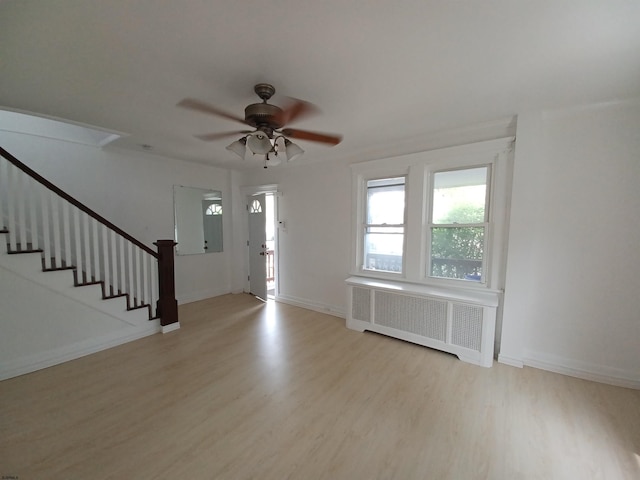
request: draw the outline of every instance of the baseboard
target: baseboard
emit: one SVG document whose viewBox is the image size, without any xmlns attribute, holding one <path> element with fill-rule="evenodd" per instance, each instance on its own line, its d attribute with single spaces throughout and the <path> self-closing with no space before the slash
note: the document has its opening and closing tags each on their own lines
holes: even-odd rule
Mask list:
<svg viewBox="0 0 640 480">
<path fill-rule="evenodd" d="M 637 371 L 634 372 L 616 368 L 587 363 L 538 352 L 527 351 L 523 359 L 524 365 L 569 376 L 611 385 L 635 389 L 640 389 L 640 379 Z"/>
<path fill-rule="evenodd" d="M 500 354 L 498 356 L 498 362 L 507 365 L 519 368 L 523 368 L 524 364 L 522 360 L 510 357 Z"/>
<path fill-rule="evenodd" d="M 133 332 L 131 327 L 126 332 L 118 331 L 102 336 L 81 341 L 70 345 L 12 360 L 0 366 L 0 380 L 8 379 L 66 362 L 148 336 L 160 332 L 159 320 L 151 320 L 145 326 L 135 328 Z"/>
<path fill-rule="evenodd" d="M 345 319 L 347 314 L 343 308 L 319 302 L 315 302 L 305 299 L 281 294 L 281 295 L 276 296 L 275 300 L 279 302 L 284 303 L 314 311 L 331 315 Z"/>
<path fill-rule="evenodd" d="M 231 293 L 229 289 L 210 289 L 196 292 L 192 292 L 187 294 L 183 294 L 176 297 L 179 306 L 180 305 L 190 303 L 198 301 Z"/>
<path fill-rule="evenodd" d="M 175 322 L 168 325 L 165 325 L 161 326 L 161 333 L 165 334 L 176 330 L 180 329 L 180 324 L 179 322 Z"/>
</svg>

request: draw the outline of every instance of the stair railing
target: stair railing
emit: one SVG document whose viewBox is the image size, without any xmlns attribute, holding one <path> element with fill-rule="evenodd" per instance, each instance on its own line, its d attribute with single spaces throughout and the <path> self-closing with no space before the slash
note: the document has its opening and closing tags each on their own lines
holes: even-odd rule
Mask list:
<svg viewBox="0 0 640 480">
<path fill-rule="evenodd" d="M 155 251 L 110 222 L 28 167 L 0 146 L 0 231 L 8 231 L 8 252 L 13 253 L 42 252 L 43 270 L 74 269 L 76 285 L 102 284 L 104 298 L 127 296 L 127 309 L 148 308 L 150 318 L 160 317 L 163 327 L 178 321 L 174 279 L 173 254 L 175 243 L 171 240 L 158 240 Z"/>
</svg>

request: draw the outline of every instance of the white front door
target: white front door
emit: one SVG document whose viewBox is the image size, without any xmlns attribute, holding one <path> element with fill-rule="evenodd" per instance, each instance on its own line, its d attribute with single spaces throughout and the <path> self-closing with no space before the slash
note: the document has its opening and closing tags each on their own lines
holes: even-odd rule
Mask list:
<svg viewBox="0 0 640 480">
<path fill-rule="evenodd" d="M 266 274 L 266 253 L 267 249 L 266 240 L 266 207 L 265 194 L 249 197 L 248 209 L 249 211 L 249 276 L 250 292 L 254 295 L 265 300 L 267 299 Z"/>
</svg>

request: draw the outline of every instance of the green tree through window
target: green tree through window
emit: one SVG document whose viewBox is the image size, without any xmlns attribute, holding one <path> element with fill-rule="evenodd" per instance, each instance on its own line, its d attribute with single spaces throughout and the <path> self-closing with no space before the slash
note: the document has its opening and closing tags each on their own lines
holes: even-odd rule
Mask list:
<svg viewBox="0 0 640 480">
<path fill-rule="evenodd" d="M 481 275 L 481 263 L 484 251 L 484 227 L 437 227 L 432 230 L 432 257 L 436 261 L 432 261 L 431 276 L 457 278 L 473 277 Z M 442 223 L 452 224 L 459 223 L 469 224 L 480 223 L 484 222 L 484 208 L 471 205 L 457 205 L 442 219 Z M 444 260 L 458 260 L 455 262 L 448 262 Z"/>
</svg>

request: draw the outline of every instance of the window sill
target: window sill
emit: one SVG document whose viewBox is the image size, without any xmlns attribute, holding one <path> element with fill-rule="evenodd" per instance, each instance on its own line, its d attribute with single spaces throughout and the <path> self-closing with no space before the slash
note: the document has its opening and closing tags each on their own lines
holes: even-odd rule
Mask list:
<svg viewBox="0 0 640 480">
<path fill-rule="evenodd" d="M 395 278 L 366 276 L 359 274 L 350 277 L 345 281 L 348 285 L 365 287 L 391 291 L 398 293 L 415 294 L 481 305 L 485 306 L 496 307 L 499 305 L 499 301 L 500 291 L 496 291 L 488 290 L 484 288 L 472 287 L 467 288 L 460 286 L 451 287 L 447 286 L 437 286 L 413 283 Z"/>
</svg>

